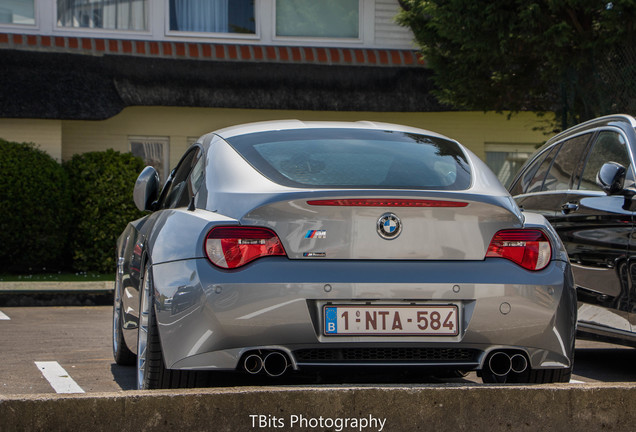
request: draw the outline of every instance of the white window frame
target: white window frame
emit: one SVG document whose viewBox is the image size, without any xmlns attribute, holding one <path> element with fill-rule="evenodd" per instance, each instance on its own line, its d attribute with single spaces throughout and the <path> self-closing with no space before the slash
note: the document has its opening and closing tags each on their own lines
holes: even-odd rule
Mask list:
<svg viewBox="0 0 636 432">
<path fill-rule="evenodd" d="M 332 46 L 340 46 L 344 44 L 363 44 L 365 41 L 365 35 L 370 32 L 365 28 L 366 18 L 365 11 L 370 10 L 372 20 L 375 9 L 375 1 L 363 0 L 358 0 L 359 11 L 358 34 L 358 38 L 308 37 L 284 36 L 278 36 L 276 33 L 276 0 L 270 0 L 271 12 L 270 20 L 272 41 L 276 42 L 280 44 L 311 46 L 319 46 L 323 45 Z"/>
<path fill-rule="evenodd" d="M 204 40 L 215 39 L 221 39 L 225 40 L 232 39 L 241 41 L 250 40 L 257 40 L 261 39 L 261 20 L 262 12 L 261 1 L 255 0 L 254 5 L 255 34 L 233 33 L 203 32 L 195 32 L 170 30 L 170 0 L 164 0 L 163 4 L 164 8 L 164 19 L 163 23 L 165 30 L 165 35 L 174 38 L 200 39 Z"/>
<path fill-rule="evenodd" d="M 161 144 L 163 154 L 161 164 L 161 170 L 164 172 L 159 172 L 161 184 L 164 184 L 170 173 L 170 137 L 166 136 L 146 136 L 132 135 L 127 137 L 128 143 L 128 148 L 132 155 L 132 146 L 134 142 L 149 143 L 157 143 Z"/>
</svg>

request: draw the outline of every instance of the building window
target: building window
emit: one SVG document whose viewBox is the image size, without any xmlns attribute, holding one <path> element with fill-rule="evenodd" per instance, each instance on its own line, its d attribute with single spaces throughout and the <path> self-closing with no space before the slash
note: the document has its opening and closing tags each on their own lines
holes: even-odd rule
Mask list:
<svg viewBox="0 0 636 432">
<path fill-rule="evenodd" d="M 486 163 L 495 174 L 504 186 L 508 186 L 513 179 L 520 168 L 528 159 L 535 150 L 537 146 L 534 144 L 522 144 L 518 145 L 512 144 L 486 144 L 485 149 L 486 159 Z"/>
<path fill-rule="evenodd" d="M 0 24 L 10 24 L 35 25 L 35 15 L 34 0 L 0 0 Z"/>
<path fill-rule="evenodd" d="M 360 5 L 358 0 L 276 0 L 276 36 L 291 37 L 347 38 L 359 38 Z"/>
<path fill-rule="evenodd" d="M 171 31 L 195 32 L 204 33 L 226 33 L 255 34 L 255 15 L 254 0 L 169 0 L 169 27 Z"/>
<path fill-rule="evenodd" d="M 59 27 L 82 28 L 91 28 L 111 30 L 138 31 L 146 31 L 148 27 L 148 0 L 57 0 L 57 23 Z"/>
<path fill-rule="evenodd" d="M 169 137 L 148 137 L 134 136 L 129 138 L 130 150 L 133 155 L 139 157 L 145 162 L 147 166 L 153 166 L 159 174 L 161 185 L 165 182 L 169 173 Z"/>
</svg>

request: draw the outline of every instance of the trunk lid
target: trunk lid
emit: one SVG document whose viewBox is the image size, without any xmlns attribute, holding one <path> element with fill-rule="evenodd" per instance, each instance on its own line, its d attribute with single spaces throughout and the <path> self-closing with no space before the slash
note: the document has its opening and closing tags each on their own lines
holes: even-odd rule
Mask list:
<svg viewBox="0 0 636 432">
<path fill-rule="evenodd" d="M 371 195 L 368 191 L 344 196 L 341 191 L 321 191 L 299 197 L 288 197 L 284 194 L 250 211 L 241 218 L 241 224 L 268 227 L 277 233 L 290 259 L 448 260 L 483 260 L 492 237 L 497 231 L 507 228 L 522 228 L 523 216 L 509 196 L 494 197 L 462 192 L 433 192 L 425 194 L 396 196 L 389 199 L 384 195 Z"/>
</svg>

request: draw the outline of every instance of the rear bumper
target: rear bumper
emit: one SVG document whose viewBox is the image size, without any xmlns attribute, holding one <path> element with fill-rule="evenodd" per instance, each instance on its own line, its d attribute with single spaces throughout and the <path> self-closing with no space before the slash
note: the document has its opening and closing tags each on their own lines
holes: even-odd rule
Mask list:
<svg viewBox="0 0 636 432">
<path fill-rule="evenodd" d="M 391 366 L 441 366 L 480 370 L 488 354 L 494 350 L 511 349 L 525 352 L 533 369 L 570 367 L 573 349 L 576 317 L 576 298 L 568 262 L 556 261 L 540 272 L 529 272 L 504 259 L 465 262 L 371 261 L 289 260 L 285 258 L 269 258 L 256 261 L 237 271 L 220 271 L 204 259 L 176 261 L 153 266 L 152 271 L 160 336 L 167 367 L 174 369 L 236 369 L 245 353 L 255 350 L 275 350 L 287 353 L 295 369 L 307 367 L 374 365 Z M 328 336 L 324 334 L 323 306 L 329 304 L 454 304 L 459 309 L 460 331 L 456 336 Z"/>
</svg>

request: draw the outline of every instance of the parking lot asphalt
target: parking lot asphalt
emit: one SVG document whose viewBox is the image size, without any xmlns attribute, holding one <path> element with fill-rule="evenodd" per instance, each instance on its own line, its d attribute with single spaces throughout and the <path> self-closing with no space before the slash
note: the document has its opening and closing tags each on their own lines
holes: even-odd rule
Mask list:
<svg viewBox="0 0 636 432">
<path fill-rule="evenodd" d="M 205 425 L 216 424 L 219 430 L 238 431 L 270 430 L 269 424 L 261 428 L 262 419 L 269 421 L 275 416 L 286 424 L 284 430 L 311 430 L 293 425 L 291 420 L 303 416 L 309 419 L 354 417 L 362 413 L 384 419 L 388 431 L 425 430 L 453 431 L 504 430 L 633 430 L 628 408 L 636 398 L 636 376 L 633 371 L 636 349 L 588 341 L 577 341 L 575 369 L 571 383 L 535 386 L 499 386 L 483 385 L 473 372 L 464 378 L 446 379 L 430 378 L 413 382 L 374 380 L 358 382 L 349 380 L 320 383 L 279 384 L 252 387 L 248 384 L 193 390 L 139 392 L 134 390 L 135 368 L 114 365 L 110 349 L 110 326 L 112 314 L 112 282 L 84 283 L 0 283 L 1 345 L 12 349 L 4 351 L 5 372 L 0 374 L 0 430 L 82 430 L 91 422 L 91 430 L 122 430 L 132 427 L 139 430 L 206 430 Z M 456 423 L 448 424 L 448 412 L 455 412 Z M 158 423 L 149 426 L 148 419 L 156 419 Z M 68 306 L 34 308 L 21 306 Z"/>
<path fill-rule="evenodd" d="M 55 282 L 19 283 L 0 282 L 0 321 L 6 316 L 6 330 L 13 329 L 2 338 L 13 350 L 4 352 L 4 360 L 17 368 L 7 375 L 2 393 L 25 393 L 54 391 L 44 382 L 39 389 L 29 389 L 25 380 L 11 380 L 10 376 L 19 372 L 34 374 L 34 361 L 56 361 L 66 368 L 69 376 L 78 377 L 81 385 L 89 392 L 131 390 L 134 386 L 133 372 L 113 364 L 110 350 L 112 303 L 112 282 L 62 283 Z M 593 341 L 577 340 L 575 369 L 572 379 L 572 384 L 605 383 L 635 383 L 636 377 L 631 366 L 636 359 L 636 349 Z M 462 379 L 454 380 L 460 383 L 481 382 L 474 372 Z M 105 370 L 103 378 L 87 383 L 83 373 L 88 377 Z M 93 353 L 86 365 L 79 362 L 87 351 Z M 427 381 L 431 384 L 455 381 L 435 378 Z M 39 368 L 43 375 L 47 365 L 43 363 Z M 34 310 L 31 306 L 41 306 Z"/>
</svg>

